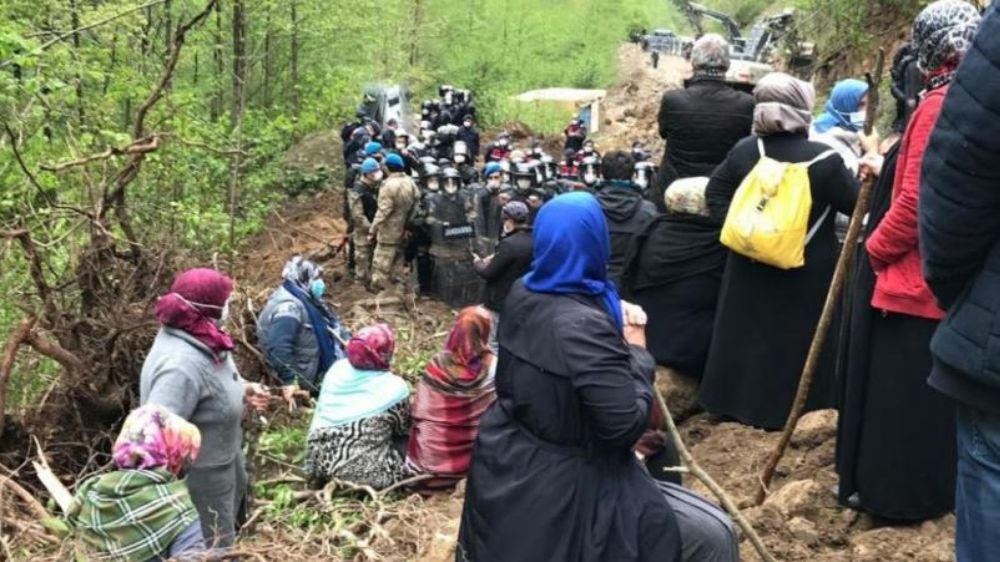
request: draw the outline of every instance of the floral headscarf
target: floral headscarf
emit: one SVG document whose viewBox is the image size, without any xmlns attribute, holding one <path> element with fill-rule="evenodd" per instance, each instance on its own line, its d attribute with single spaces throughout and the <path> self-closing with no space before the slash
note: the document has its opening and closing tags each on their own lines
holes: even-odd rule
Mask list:
<svg viewBox="0 0 1000 562">
<path fill-rule="evenodd" d="M 346 349 L 347 357 L 350 363 L 355 369 L 373 371 L 389 371 L 395 347 L 394 334 L 387 324 L 379 324 L 371 327 L 364 328 L 355 333 L 348 343 Z"/>
<path fill-rule="evenodd" d="M 200 433 L 197 427 L 158 405 L 148 404 L 131 412 L 126 419 L 122 429 L 113 447 L 112 454 L 115 464 L 121 469 L 145 469 L 164 468 L 176 476 L 180 476 L 198 457 L 201 441 Z"/>
<path fill-rule="evenodd" d="M 939 0 L 926 7 L 915 20 L 913 28 L 913 42 L 917 50 L 918 66 L 922 73 L 929 77 L 944 72 L 956 70 L 962 58 L 971 46 L 981 18 L 979 13 L 974 6 L 962 0 Z"/>
<path fill-rule="evenodd" d="M 308 292 L 312 281 L 321 278 L 323 269 L 311 261 L 305 259 L 297 255 L 287 262 L 283 270 L 282 275 L 283 279 L 292 283 L 304 291 Z"/>
<path fill-rule="evenodd" d="M 448 336 L 443 351 L 435 356 L 427 367 L 427 373 L 430 377 L 443 384 L 462 386 L 472 384 L 478 384 L 487 373 L 493 357 L 489 347 L 489 338 L 491 330 L 491 317 L 480 307 L 467 307 L 460 312 L 455 323 Z"/>
</svg>

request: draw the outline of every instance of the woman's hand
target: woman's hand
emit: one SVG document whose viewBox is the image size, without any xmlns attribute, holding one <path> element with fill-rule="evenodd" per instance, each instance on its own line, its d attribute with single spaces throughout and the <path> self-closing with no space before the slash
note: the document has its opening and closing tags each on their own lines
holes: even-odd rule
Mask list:
<svg viewBox="0 0 1000 562">
<path fill-rule="evenodd" d="M 267 410 L 272 399 L 271 395 L 265 387 L 258 383 L 244 383 L 245 398 L 245 402 L 259 414 Z"/>
<path fill-rule="evenodd" d="M 884 157 L 874 152 L 868 152 L 860 161 L 860 176 L 862 180 L 866 180 L 869 176 L 878 177 L 881 175 L 884 162 Z"/>
<path fill-rule="evenodd" d="M 624 337 L 629 344 L 644 348 L 646 347 L 646 342 L 645 327 L 648 321 L 648 317 L 643 309 L 636 305 L 622 301 L 622 307 L 624 323 Z"/>
</svg>

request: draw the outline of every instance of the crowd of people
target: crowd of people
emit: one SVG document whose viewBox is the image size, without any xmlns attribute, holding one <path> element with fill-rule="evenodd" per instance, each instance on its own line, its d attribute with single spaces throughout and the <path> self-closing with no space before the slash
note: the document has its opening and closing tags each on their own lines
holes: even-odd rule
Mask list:
<svg viewBox="0 0 1000 562">
<path fill-rule="evenodd" d="M 524 152 L 503 132 L 480 153 L 470 94 L 449 87 L 423 108 L 427 128 L 415 140 L 393 123 L 384 132 L 363 118 L 345 129 L 349 178 L 348 203 L 357 280 L 376 291 L 398 291 L 404 264 L 438 271 L 460 260 L 484 280 L 480 304 L 465 307 L 413 388 L 393 371 L 395 332 L 383 323 L 349 332 L 328 303 L 322 267 L 298 256 L 291 258 L 258 321 L 259 345 L 281 385 L 280 393 L 242 379 L 232 359 L 233 339 L 225 330 L 234 283 L 219 271 L 198 268 L 180 274 L 155 309 L 162 326 L 140 375 L 141 407 L 130 415 L 114 447 L 115 470 L 82 483 L 70 521 L 93 547 L 124 560 L 149 560 L 232 545 L 246 506 L 241 421 L 245 406 L 262 411 L 278 400 L 315 399 L 303 466 L 311 486 L 342 480 L 380 490 L 402 486 L 430 492 L 468 479 L 455 560 L 481 562 L 519 560 L 736 562 L 737 536 L 726 513 L 681 485 L 669 468 L 680 463 L 660 428 L 663 417 L 652 390 L 658 364 L 698 383 L 700 405 L 714 417 L 774 431 L 785 424 L 862 181 L 874 181 L 872 205 L 855 251 L 858 262 L 820 359 L 806 409 L 838 408 L 837 497 L 842 504 L 890 522 L 917 522 L 955 511 L 958 562 L 992 561 L 1000 550 L 1000 362 L 995 325 L 1000 313 L 1000 178 L 991 162 L 1000 154 L 1000 103 L 995 95 L 1000 49 L 1000 13 L 995 7 L 985 16 L 962 0 L 937 0 L 916 17 L 912 40 L 896 60 L 898 134 L 881 141 L 863 131 L 869 95 L 866 81 L 838 81 L 818 114 L 812 85 L 778 72 L 763 78 L 750 96 L 725 84 L 729 47 L 723 38 L 706 34 L 692 48 L 693 79 L 663 97 L 658 125 L 667 147 L 655 177 L 641 148 L 600 154 L 579 119 L 567 126 L 565 159 L 556 164 L 537 143 Z M 912 95 L 913 67 L 921 74 L 921 93 Z M 437 133 L 441 127 L 456 127 L 453 143 Z"/>
</svg>

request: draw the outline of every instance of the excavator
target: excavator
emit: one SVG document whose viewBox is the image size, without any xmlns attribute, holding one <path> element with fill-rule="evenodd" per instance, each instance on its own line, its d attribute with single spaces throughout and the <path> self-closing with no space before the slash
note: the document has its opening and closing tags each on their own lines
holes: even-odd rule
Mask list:
<svg viewBox="0 0 1000 562">
<path fill-rule="evenodd" d="M 800 42 L 795 32 L 795 10 L 787 9 L 775 15 L 765 16 L 753 25 L 748 36 L 744 36 L 739 24 L 727 14 L 687 0 L 672 0 L 685 15 L 697 37 L 706 33 L 704 19 L 714 20 L 721 25 L 730 44 L 731 67 L 726 80 L 740 89 L 751 90 L 760 78 L 773 71 L 779 55 L 786 56 L 784 61 L 791 72 L 801 75 L 810 73 L 814 57 L 814 45 Z M 654 52 L 654 60 L 658 59 L 657 53 L 681 54 L 687 57 L 694 39 L 673 36 L 669 39 L 651 36 L 642 44 L 650 46 L 647 50 Z"/>
</svg>

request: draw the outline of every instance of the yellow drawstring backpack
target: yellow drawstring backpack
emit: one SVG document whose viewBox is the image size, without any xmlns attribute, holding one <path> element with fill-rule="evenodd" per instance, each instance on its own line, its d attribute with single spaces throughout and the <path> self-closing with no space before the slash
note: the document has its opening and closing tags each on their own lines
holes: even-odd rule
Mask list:
<svg viewBox="0 0 1000 562">
<path fill-rule="evenodd" d="M 721 232 L 720 242 L 735 252 L 756 261 L 786 270 L 804 266 L 804 250 L 832 210 L 828 206 L 812 228 L 808 230 L 808 222 L 812 204 L 811 187 L 808 171 L 812 165 L 835 154 L 831 149 L 806 163 L 783 163 L 766 156 L 763 141 L 757 138 L 760 159 L 743 181 L 735 193 Z"/>
</svg>

